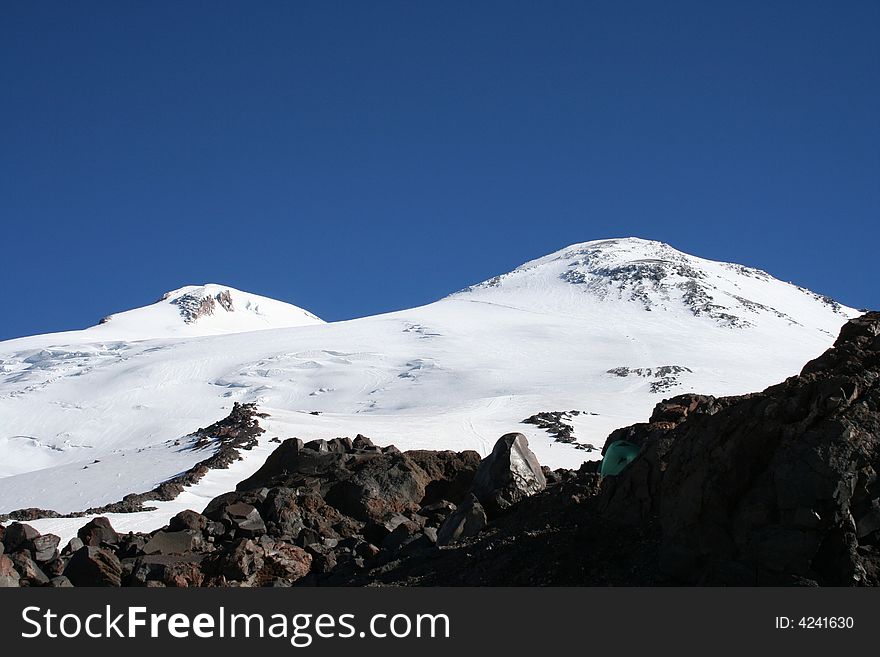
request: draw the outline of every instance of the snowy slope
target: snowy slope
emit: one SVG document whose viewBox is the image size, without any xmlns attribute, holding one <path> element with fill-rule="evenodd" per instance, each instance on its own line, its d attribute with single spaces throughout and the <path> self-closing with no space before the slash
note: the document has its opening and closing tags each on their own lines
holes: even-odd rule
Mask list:
<svg viewBox="0 0 880 657">
<path fill-rule="evenodd" d="M 689 256 L 660 243 L 630 238 L 577 244 L 424 307 L 350 321 L 267 330 L 187 337 L 165 334 L 154 339 L 82 338 L 87 331 L 0 342 L 0 512 L 34 506 L 68 512 L 117 500 L 127 493 L 146 490 L 207 456 L 176 440 L 224 416 L 234 401 L 255 401 L 270 415 L 260 447 L 230 472 L 213 472 L 183 496 L 152 514 L 132 514 L 118 521 L 122 529 L 159 526 L 182 505 L 191 507 L 256 469 L 271 448 L 270 437 L 326 438 L 359 433 L 404 448 L 476 449 L 485 455 L 500 434 L 522 430 L 545 465 L 573 467 L 599 454 L 552 442 L 545 432 L 520 420 L 540 411 L 577 409 L 589 412 L 574 418 L 579 441 L 601 445 L 609 430 L 645 418 L 659 399 L 690 390 L 720 395 L 759 390 L 792 374 L 830 345 L 842 324 L 858 312 L 754 269 Z M 35 522 L 41 530 L 66 531 L 84 520 Z"/>
</svg>

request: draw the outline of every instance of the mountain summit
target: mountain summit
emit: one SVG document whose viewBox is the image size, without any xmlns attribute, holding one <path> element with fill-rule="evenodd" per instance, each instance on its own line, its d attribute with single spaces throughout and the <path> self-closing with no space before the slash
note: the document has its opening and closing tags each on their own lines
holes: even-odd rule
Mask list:
<svg viewBox="0 0 880 657">
<path fill-rule="evenodd" d="M 41 343 L 48 346 L 59 344 L 93 343 L 111 340 L 125 342 L 148 339 L 193 337 L 322 324 L 323 320 L 298 306 L 223 285 L 210 283 L 202 285 L 189 285 L 167 292 L 153 304 L 105 316 L 98 325 L 83 329 L 10 340 L 0 345 L 29 344 Z"/>
<path fill-rule="evenodd" d="M 797 286 L 777 280 L 765 271 L 737 264 L 713 261 L 686 254 L 662 242 L 630 237 L 592 241 L 572 245 L 551 254 L 524 264 L 512 271 L 466 289 L 451 297 L 500 303 L 536 310 L 576 313 L 612 312 L 616 309 L 655 311 L 660 313 L 697 317 L 731 328 L 746 328 L 779 321 L 793 325 L 817 324 L 833 338 L 841 322 L 853 315 L 836 301 Z"/>
<path fill-rule="evenodd" d="M 168 292 L 152 305 L 108 316 L 101 320 L 99 327 L 109 327 L 122 334 L 135 335 L 145 334 L 149 337 L 159 337 L 208 335 L 276 328 L 284 328 L 324 323 L 321 319 L 298 306 L 217 284 L 207 284 L 199 286 L 190 285 Z"/>
</svg>

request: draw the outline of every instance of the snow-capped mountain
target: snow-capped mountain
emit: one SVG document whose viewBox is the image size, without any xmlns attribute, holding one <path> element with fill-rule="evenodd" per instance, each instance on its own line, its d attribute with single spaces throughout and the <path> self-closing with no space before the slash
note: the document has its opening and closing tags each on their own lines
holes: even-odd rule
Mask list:
<svg viewBox="0 0 880 657">
<path fill-rule="evenodd" d="M 712 261 L 685 254 L 664 243 L 634 238 L 595 241 L 575 245 L 527 263 L 510 272 L 466 289 L 452 297 L 508 304 L 512 307 L 566 314 L 606 311 L 622 303 L 630 312 L 635 306 L 647 311 L 684 314 L 708 319 L 721 326 L 733 328 L 747 328 L 771 324 L 778 319 L 793 325 L 800 325 L 797 316 L 834 335 L 840 322 L 850 311 L 832 299 L 793 285 L 780 282 L 764 271 L 736 264 Z M 830 318 L 829 326 L 822 326 Z M 817 309 L 828 311 L 817 314 Z"/>
<path fill-rule="evenodd" d="M 58 344 L 95 343 L 105 341 L 131 341 L 159 338 L 190 337 L 320 324 L 324 321 L 304 309 L 291 304 L 217 284 L 191 285 L 167 292 L 156 302 L 147 306 L 105 316 L 98 324 L 87 329 L 48 334 L 0 343 L 7 347 L 13 347 L 18 343 L 32 345 L 38 343 L 49 345 Z"/>
<path fill-rule="evenodd" d="M 402 448 L 474 449 L 485 454 L 503 432 L 523 431 L 543 464 L 572 467 L 599 454 L 556 442 L 540 427 L 520 423 L 537 412 L 580 410 L 571 419 L 578 442 L 601 445 L 610 430 L 645 418 L 659 399 L 688 391 L 725 395 L 759 390 L 798 372 L 805 362 L 829 348 L 841 325 L 858 312 L 758 270 L 686 255 L 662 243 L 631 238 L 587 242 L 566 248 L 424 307 L 327 325 L 303 310 L 230 290 L 233 312 L 252 312 L 255 318 L 289 316 L 265 309 L 290 308 L 289 319 L 306 325 L 253 332 L 251 320 L 232 325 L 223 287 L 183 288 L 154 306 L 119 314 L 92 330 L 0 342 L 0 512 L 31 506 L 70 512 L 120 499 L 127 493 L 147 490 L 207 457 L 185 438 L 189 433 L 226 415 L 234 401 L 255 402 L 269 415 L 261 445 L 227 471 L 213 471 L 176 501 L 160 504 L 154 514 L 129 514 L 113 521 L 123 529 L 148 528 L 184 507 L 196 508 L 256 470 L 271 447 L 271 437 L 327 438 L 364 433 L 380 444 L 394 443 Z M 147 340 L 134 313 L 161 310 L 163 328 Z M 114 338 L 99 332 L 115 326 Z"/>
</svg>

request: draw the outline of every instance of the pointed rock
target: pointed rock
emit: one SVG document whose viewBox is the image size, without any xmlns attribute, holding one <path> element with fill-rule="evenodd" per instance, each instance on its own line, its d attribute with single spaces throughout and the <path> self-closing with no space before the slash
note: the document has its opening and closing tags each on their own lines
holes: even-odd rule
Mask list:
<svg viewBox="0 0 880 657">
<path fill-rule="evenodd" d="M 522 433 L 510 433 L 501 437 L 496 443 L 491 454 L 480 463 L 473 481 L 472 492 L 491 515 L 499 513 L 525 498 L 546 488 L 546 479 L 536 456 L 529 448 L 527 439 Z"/>
</svg>

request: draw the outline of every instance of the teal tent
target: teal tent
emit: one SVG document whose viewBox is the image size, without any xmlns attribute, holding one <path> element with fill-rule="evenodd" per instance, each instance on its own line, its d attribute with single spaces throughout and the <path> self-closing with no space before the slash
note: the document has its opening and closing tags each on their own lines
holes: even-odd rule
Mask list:
<svg viewBox="0 0 880 657">
<path fill-rule="evenodd" d="M 600 472 L 603 476 L 619 474 L 628 464 L 634 460 L 640 451 L 640 447 L 630 442 L 623 440 L 619 440 L 610 444 L 607 449 L 600 468 Z"/>
</svg>

